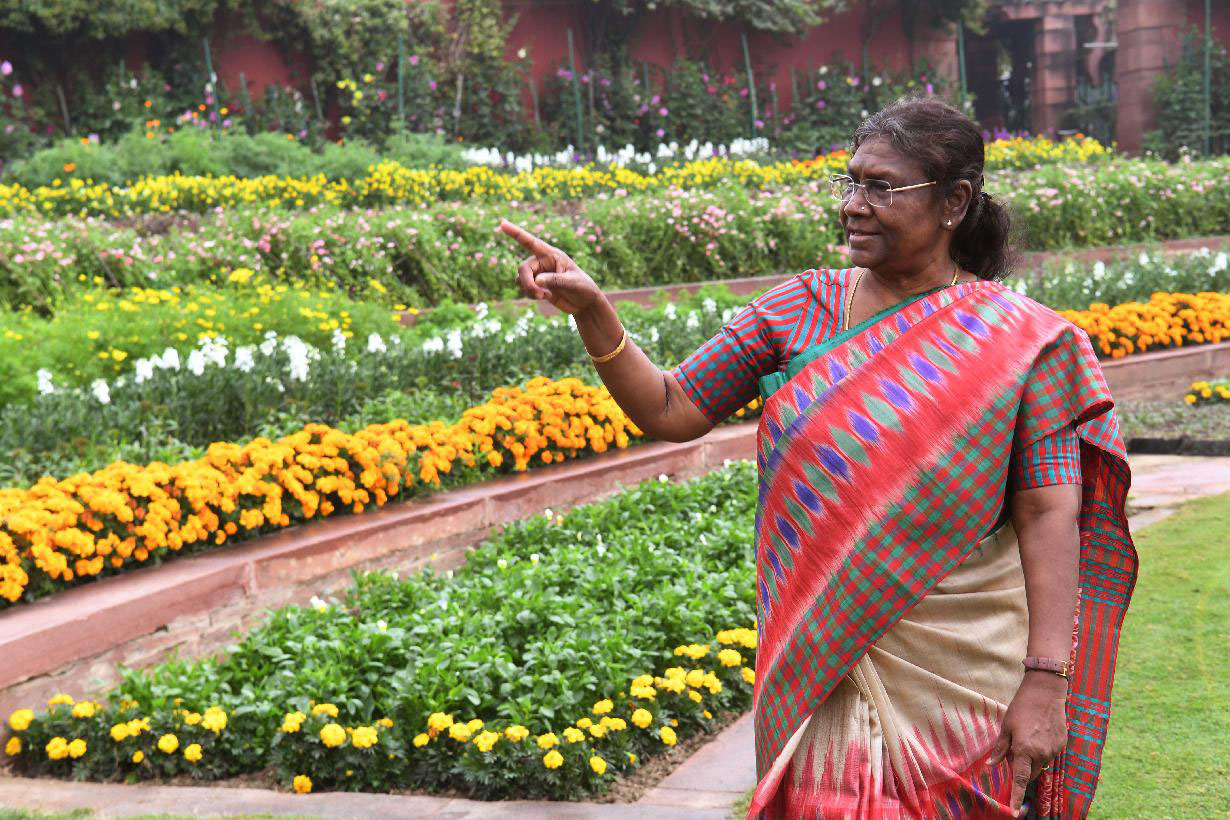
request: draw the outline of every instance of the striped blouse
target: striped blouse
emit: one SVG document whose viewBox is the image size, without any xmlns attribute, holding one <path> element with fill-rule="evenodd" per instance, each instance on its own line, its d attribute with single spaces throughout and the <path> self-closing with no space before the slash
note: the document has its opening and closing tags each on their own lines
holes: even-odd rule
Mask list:
<svg viewBox="0 0 1230 820">
<path fill-rule="evenodd" d="M 671 371 L 686 394 L 711 422 L 718 423 L 757 397 L 759 377 L 784 369 L 790 360 L 812 346 L 838 334 L 843 324 L 847 289 L 852 280 L 852 270 L 808 270 L 754 299 L 714 336 Z M 1074 427 L 1070 426 L 1040 440 L 1021 451 L 1015 449 L 1010 463 L 1009 488 L 1018 490 L 1054 484 L 1081 484 L 1079 439 Z"/>
</svg>

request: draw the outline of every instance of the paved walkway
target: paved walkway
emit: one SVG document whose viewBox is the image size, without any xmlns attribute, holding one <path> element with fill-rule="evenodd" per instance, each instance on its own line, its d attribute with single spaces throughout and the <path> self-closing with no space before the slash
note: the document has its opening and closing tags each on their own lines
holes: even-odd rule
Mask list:
<svg viewBox="0 0 1230 820">
<path fill-rule="evenodd" d="M 755 782 L 751 715 L 745 715 L 685 761 L 680 767 L 634 804 L 553 803 L 525 801 L 493 803 L 456 799 L 368 794 L 325 793 L 300 796 L 255 789 L 78 783 L 0 777 L 0 806 L 59 811 L 92 808 L 101 819 L 152 813 L 198 816 L 257 814 L 337 818 L 496 818 L 500 820 L 539 818 L 618 820 L 693 818 L 697 820 L 724 820 L 731 817 L 731 807 Z M 1130 521 L 1134 531 L 1167 517 L 1187 500 L 1230 491 L 1230 459 L 1169 456 L 1137 456 L 1132 459 L 1133 485 L 1128 501 L 1135 512 Z"/>
</svg>

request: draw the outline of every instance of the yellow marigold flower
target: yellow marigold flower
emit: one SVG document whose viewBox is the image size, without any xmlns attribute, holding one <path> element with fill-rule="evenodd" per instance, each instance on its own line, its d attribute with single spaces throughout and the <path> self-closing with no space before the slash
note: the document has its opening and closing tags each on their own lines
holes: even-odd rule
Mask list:
<svg viewBox="0 0 1230 820">
<path fill-rule="evenodd" d="M 603 699 L 594 704 L 592 710 L 595 715 L 605 715 L 611 712 L 614 707 L 613 702 L 609 699 Z"/>
<path fill-rule="evenodd" d="M 593 737 L 598 738 L 602 738 L 606 736 L 608 728 L 605 724 L 592 724 L 588 730 Z"/>
<path fill-rule="evenodd" d="M 652 686 L 634 686 L 629 688 L 629 694 L 633 697 L 639 699 L 655 699 L 656 693 L 656 689 Z"/>
<path fill-rule="evenodd" d="M 130 731 L 127 723 L 120 723 L 113 726 L 110 731 L 110 734 L 113 740 L 117 742 L 121 742 L 130 736 Z"/>
<path fill-rule="evenodd" d="M 452 726 L 454 721 L 451 715 L 437 712 L 430 715 L 427 722 L 430 729 L 437 733 L 445 730 Z"/>
<path fill-rule="evenodd" d="M 678 740 L 675 732 L 672 728 L 664 726 L 660 731 L 660 737 L 663 743 L 668 746 L 674 746 Z"/>
<path fill-rule="evenodd" d="M 430 739 L 426 733 L 418 733 L 413 739 L 413 745 L 417 748 L 421 748 L 427 745 Z"/>
<path fill-rule="evenodd" d="M 529 731 L 526 727 L 519 725 L 514 725 L 506 728 L 504 733 L 506 738 L 515 743 L 518 743 L 528 737 Z"/>
<path fill-rule="evenodd" d="M 485 753 L 490 751 L 501 737 L 500 733 L 488 730 L 484 730 L 475 737 L 474 743 L 481 752 Z"/>
<path fill-rule="evenodd" d="M 74 700 L 69 694 L 61 693 L 53 696 L 48 702 L 48 707 L 50 708 L 60 704 L 72 706 L 74 704 Z"/>
<path fill-rule="evenodd" d="M 705 719 L 710 720 L 711 720 L 713 716 L 712 715 L 710 711 L 706 710 L 703 713 Z"/>
<path fill-rule="evenodd" d="M 167 754 L 172 754 L 178 749 L 179 743 L 178 738 L 173 734 L 168 733 L 161 736 L 157 743 L 157 748 Z"/>
<path fill-rule="evenodd" d="M 589 764 L 591 768 L 596 774 L 600 776 L 605 774 L 607 770 L 607 764 L 605 760 L 599 756 L 595 755 L 589 759 Z"/>
<path fill-rule="evenodd" d="M 627 725 L 623 718 L 616 718 L 604 717 L 603 724 L 609 729 L 613 731 L 626 731 Z"/>
<path fill-rule="evenodd" d="M 297 711 L 286 714 L 281 726 L 282 733 L 295 733 L 300 731 L 302 723 L 306 719 L 306 715 L 300 711 Z"/>
<path fill-rule="evenodd" d="M 630 764 L 632 765 L 636 765 L 638 758 L 634 753 L 627 752 L 627 756 Z"/>
<path fill-rule="evenodd" d="M 743 681 L 747 684 L 754 685 L 755 681 L 755 673 L 753 669 L 748 667 L 743 667 L 741 671 Z"/>
<path fill-rule="evenodd" d="M 584 740 L 585 735 L 582 731 L 574 727 L 568 727 L 563 730 L 563 738 L 569 743 L 576 743 Z"/>
<path fill-rule="evenodd" d="M 296 775 L 293 780 L 293 790 L 299 794 L 309 794 L 312 790 L 313 785 L 311 779 L 305 775 Z"/>
<path fill-rule="evenodd" d="M 684 679 L 685 683 L 690 687 L 697 688 L 703 685 L 704 681 L 704 672 L 699 669 L 691 669 L 686 675 Z"/>
<path fill-rule="evenodd" d="M 695 690 L 689 690 L 688 693 L 689 698 L 694 702 L 699 703 L 701 702 L 702 698 L 701 694 Z"/>
<path fill-rule="evenodd" d="M 545 767 L 549 769 L 556 769 L 563 765 L 564 760 L 563 757 L 558 750 L 551 750 L 544 756 L 543 761 Z"/>
<path fill-rule="evenodd" d="M 637 708 L 633 713 L 631 717 L 633 724 L 642 729 L 647 728 L 653 721 L 653 716 L 648 710 L 641 708 Z"/>
<path fill-rule="evenodd" d="M 198 743 L 194 743 L 186 747 L 183 754 L 184 758 L 190 762 L 196 763 L 202 759 L 202 747 Z"/>
<path fill-rule="evenodd" d="M 202 727 L 217 734 L 226 727 L 228 719 L 225 710 L 215 706 L 207 709 L 202 717 L 201 723 Z"/>
<path fill-rule="evenodd" d="M 576 722 L 576 726 L 580 729 L 588 729 L 592 724 L 592 720 L 587 717 L 583 717 Z"/>
<path fill-rule="evenodd" d="M 22 750 L 22 742 L 19 737 L 13 736 L 8 741 L 6 744 L 5 751 L 8 756 L 16 756 L 20 754 Z"/>
<path fill-rule="evenodd" d="M 352 743 L 356 748 L 363 749 L 373 747 L 378 741 L 378 733 L 373 727 L 363 726 L 355 729 L 352 738 Z"/>
<path fill-rule="evenodd" d="M 449 736 L 453 739 L 459 742 L 468 742 L 472 733 L 467 724 L 454 723 L 449 729 Z"/>
<path fill-rule="evenodd" d="M 325 714 L 332 718 L 337 718 L 339 713 L 337 706 L 331 703 L 320 703 L 312 707 L 312 713 L 315 715 L 320 715 Z"/>
<path fill-rule="evenodd" d="M 68 744 L 68 752 L 71 757 L 75 759 L 84 756 L 87 750 L 87 742 L 83 739 L 75 739 Z"/>
<path fill-rule="evenodd" d="M 643 687 L 652 686 L 654 680 L 652 675 L 645 674 L 637 677 L 632 680 L 630 686 L 633 687 Z"/>
<path fill-rule="evenodd" d="M 134 764 L 140 764 L 145 758 L 144 752 L 140 750 L 136 750 L 132 755 L 131 759 Z"/>
<path fill-rule="evenodd" d="M 49 759 L 54 760 L 60 760 L 68 756 L 68 743 L 65 738 L 56 736 L 52 738 L 44 747 Z"/>
<path fill-rule="evenodd" d="M 72 712 L 73 718 L 85 719 L 92 718 L 96 712 L 96 704 L 88 701 L 84 701 L 74 705 Z"/>
<path fill-rule="evenodd" d="M 384 728 L 391 728 L 394 726 L 394 722 L 390 719 L 386 717 L 376 720 L 376 724 Z"/>
<path fill-rule="evenodd" d="M 476 732 L 484 727 L 484 722 L 480 719 L 475 718 L 467 722 L 466 727 L 472 733 Z"/>
<path fill-rule="evenodd" d="M 12 730 L 16 732 L 24 731 L 28 729 L 34 718 L 34 712 L 30 709 L 19 709 L 10 714 L 9 719 L 9 725 Z"/>
<path fill-rule="evenodd" d="M 539 748 L 545 750 L 550 749 L 558 745 L 559 740 L 555 734 L 549 732 L 538 737 L 536 742 Z"/>
<path fill-rule="evenodd" d="M 336 723 L 331 722 L 322 727 L 319 733 L 319 736 L 322 742 L 326 747 L 333 748 L 339 747 L 345 743 L 347 735 L 343 727 Z"/>
<path fill-rule="evenodd" d="M 192 726 L 199 725 L 202 721 L 202 715 L 199 713 L 188 711 L 184 711 L 184 720 L 185 724 Z"/>
<path fill-rule="evenodd" d="M 742 655 L 736 650 L 728 648 L 719 651 L 717 657 L 722 666 L 727 667 L 739 666 L 742 662 Z"/>
</svg>

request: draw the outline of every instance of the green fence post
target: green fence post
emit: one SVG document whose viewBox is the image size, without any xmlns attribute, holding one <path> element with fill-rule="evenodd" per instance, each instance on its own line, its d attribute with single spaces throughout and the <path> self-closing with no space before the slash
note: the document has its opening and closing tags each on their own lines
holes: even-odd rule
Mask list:
<svg viewBox="0 0 1230 820">
<path fill-rule="evenodd" d="M 962 109 L 964 109 L 968 93 L 965 54 L 963 17 L 959 17 L 957 23 L 957 43 L 959 70 L 960 100 Z"/>
<path fill-rule="evenodd" d="M 405 41 L 403 36 L 399 36 L 398 45 L 398 65 L 397 70 L 399 127 L 406 128 L 405 100 L 404 102 L 405 90 L 405 65 L 406 61 L 405 52 Z"/>
<path fill-rule="evenodd" d="M 751 134 L 755 137 L 756 129 L 755 124 L 758 117 L 757 115 L 758 109 L 754 75 L 752 66 L 747 38 L 745 32 L 741 32 L 741 38 L 749 91 L 749 96 L 751 111 Z"/>
<path fill-rule="evenodd" d="M 584 142 L 582 104 L 575 60 L 572 31 L 570 27 L 567 31 L 567 40 L 574 99 L 577 142 L 578 153 L 584 154 Z"/>
<path fill-rule="evenodd" d="M 213 67 L 210 45 L 207 37 L 203 37 L 202 40 L 209 84 L 213 101 L 212 108 L 215 115 L 215 125 L 219 125 L 216 121 L 219 107 L 218 102 L 219 97 L 217 79 Z"/>
<path fill-rule="evenodd" d="M 1205 0 L 1203 72 L 1204 134 L 1204 153 L 1206 157 L 1211 154 L 1211 0 Z"/>
</svg>

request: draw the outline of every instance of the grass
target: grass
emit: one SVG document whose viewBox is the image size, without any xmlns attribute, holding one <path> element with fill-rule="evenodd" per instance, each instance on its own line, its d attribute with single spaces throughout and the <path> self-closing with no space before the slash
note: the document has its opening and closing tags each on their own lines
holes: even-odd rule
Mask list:
<svg viewBox="0 0 1230 820">
<path fill-rule="evenodd" d="M 1115 688 L 1115 703 L 1093 815 L 1099 818 L 1202 818 L 1224 816 L 1230 803 L 1230 666 L 1226 644 L 1230 626 L 1230 547 L 1230 493 L 1186 504 L 1176 515 L 1135 535 L 1141 562 L 1140 577 L 1122 635 Z"/>
<path fill-rule="evenodd" d="M 1230 436 L 1230 403 L 1214 404 L 1197 407 L 1187 406 L 1180 396 L 1177 400 L 1159 401 L 1126 401 L 1118 404 L 1117 409 L 1124 439 L 1139 437 L 1171 439 L 1183 437 L 1204 440 L 1224 440 Z"/>
</svg>

